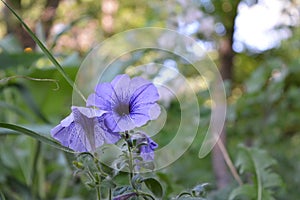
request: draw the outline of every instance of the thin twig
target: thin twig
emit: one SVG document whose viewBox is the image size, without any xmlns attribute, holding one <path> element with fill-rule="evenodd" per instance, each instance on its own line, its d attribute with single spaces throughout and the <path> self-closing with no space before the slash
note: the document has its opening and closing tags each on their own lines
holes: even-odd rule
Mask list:
<svg viewBox="0 0 300 200">
<path fill-rule="evenodd" d="M 220 139 L 217 142 L 218 147 L 219 147 L 222 154 L 226 163 L 229 168 L 231 173 L 236 181 L 237 181 L 240 186 L 244 184 L 243 183 L 235 167 L 234 166 L 224 145 Z"/>
</svg>

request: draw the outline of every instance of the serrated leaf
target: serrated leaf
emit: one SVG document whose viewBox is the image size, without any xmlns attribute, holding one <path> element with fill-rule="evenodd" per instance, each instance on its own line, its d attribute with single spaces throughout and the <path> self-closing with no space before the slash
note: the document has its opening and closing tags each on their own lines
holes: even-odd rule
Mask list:
<svg viewBox="0 0 300 200">
<path fill-rule="evenodd" d="M 268 177 L 263 176 L 265 177 L 263 177 L 264 187 L 267 188 L 277 187 L 277 186 L 282 184 L 282 181 L 279 175 L 274 173 L 269 172 Z"/>
<path fill-rule="evenodd" d="M 241 151 L 238 156 L 237 160 L 236 165 L 239 169 L 239 172 L 242 174 L 246 172 L 250 173 L 254 176 L 253 180 L 253 185 L 249 185 L 251 184 L 241 186 L 234 190 L 230 195 L 231 199 L 235 199 L 239 195 L 248 195 L 249 198 L 257 200 L 273 200 L 272 194 L 272 188 L 280 186 L 282 182 L 279 176 L 271 171 L 270 168 L 272 165 L 276 164 L 276 160 L 269 156 L 267 152 L 263 150 L 253 148 L 241 147 Z M 250 190 L 250 192 L 246 190 Z"/>
<path fill-rule="evenodd" d="M 143 181 L 148 189 L 157 197 L 160 198 L 163 196 L 163 190 L 162 186 L 159 181 L 153 178 L 147 178 L 143 180 Z"/>
<path fill-rule="evenodd" d="M 233 200 L 235 199 L 243 196 L 246 197 L 253 199 L 255 199 L 256 195 L 256 193 L 255 189 L 252 185 L 246 184 L 244 185 L 243 185 L 237 188 L 232 191 L 229 197 L 229 200 Z"/>
</svg>

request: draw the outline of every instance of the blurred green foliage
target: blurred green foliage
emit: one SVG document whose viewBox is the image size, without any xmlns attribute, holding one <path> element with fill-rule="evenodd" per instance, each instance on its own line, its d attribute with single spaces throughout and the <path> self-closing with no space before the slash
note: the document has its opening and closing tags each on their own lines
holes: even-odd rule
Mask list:
<svg viewBox="0 0 300 200">
<path fill-rule="evenodd" d="M 285 185 L 271 191 L 277 191 L 275 199 L 299 199 L 298 188 L 300 181 L 300 132 L 299 118 L 300 114 L 299 88 L 300 64 L 300 31 L 299 27 L 294 27 L 290 38 L 282 42 L 281 47 L 257 54 L 247 52 L 236 54 L 234 62 L 235 68 L 234 80 L 229 83 L 232 89 L 228 94 L 228 112 L 227 116 L 228 128 L 228 149 L 233 158 L 237 161 L 237 167 L 244 166 L 243 170 L 251 173 L 245 176 L 245 187 L 249 187 L 246 192 L 252 191 L 257 192 L 253 185 L 258 185 L 258 179 L 266 179 L 256 173 L 269 173 L 270 162 L 275 172 L 281 176 Z M 4 35 L 1 30 L 0 51 L 0 121 L 22 125 L 45 135 L 49 135 L 49 130 L 70 112 L 70 107 L 72 103 L 72 88 L 39 49 L 25 52 L 22 46 L 13 35 Z M 0 198 L 17 199 L 93 199 L 94 195 L 90 190 L 82 185 L 79 178 L 71 173 L 75 170 L 71 162 L 75 157 L 28 137 L 0 128 Z M 131 28 L 150 26 L 157 26 L 164 27 L 173 15 L 162 6 L 160 1 L 144 1 L 128 1 L 120 3 L 118 12 L 114 14 L 115 22 L 113 32 L 107 33 L 101 28 L 101 22 L 102 14 L 100 1 L 62 1 L 58 8 L 54 24 L 63 23 L 64 27 L 61 31 L 56 32 L 44 41 L 51 46 L 55 56 L 60 62 L 68 75 L 74 80 L 79 66 L 84 56 L 96 42 L 104 39 L 110 35 Z M 197 156 L 204 133 L 208 125 L 210 110 L 205 103 L 209 95 L 205 92 L 199 92 L 198 96 L 202 117 L 198 135 L 193 144 L 181 158 L 170 166 L 158 172 L 157 175 L 164 186 L 166 196 L 171 197 L 200 183 L 208 182 L 214 184 L 214 178 L 211 165 L 210 156 L 200 160 Z M 168 117 L 166 125 L 159 135 L 154 138 L 160 144 L 167 144 L 173 137 L 180 118 L 180 108 L 177 101 L 172 101 L 168 109 Z M 21 2 L 24 7 L 20 10 L 22 17 L 37 25 L 44 1 L 34 4 L 30 0 Z M 215 190 L 207 198 L 214 199 L 228 199 L 230 192 L 232 197 L 242 193 L 244 189 L 234 189 L 238 186 L 232 180 L 232 184 L 220 192 Z M 88 45 L 79 43 L 76 39 L 83 27 L 89 27 L 97 33 Z M 159 60 L 170 59 L 169 55 L 158 56 L 143 52 L 138 60 L 131 64 L 139 64 L 152 59 Z M 259 150 L 237 150 L 240 143 L 264 149 L 277 160 L 278 165 L 266 154 Z M 220 21 L 228 14 L 223 9 L 222 4 L 217 4 L 215 12 L 210 14 Z M 255 159 L 259 156 L 257 163 L 263 163 L 264 159 L 271 160 L 267 165 L 255 169 L 249 164 L 251 156 Z M 194 71 L 187 69 L 185 61 L 179 61 L 179 67 L 184 74 L 190 77 L 194 77 Z M 42 81 L 27 79 L 31 77 L 37 79 L 52 79 L 58 82 L 59 87 L 52 81 Z M 170 3 L 165 5 L 174 6 L 174 12 L 182 12 L 181 7 Z M 224 21 L 225 26 L 232 26 L 232 21 Z M 217 40 L 215 34 L 210 36 L 210 40 Z M 250 157 L 240 156 L 245 152 Z M 183 199 L 197 199 L 193 197 L 187 197 Z M 252 193 L 245 199 L 251 199 Z M 227 1 L 234 4 L 238 1 Z M 1 27 L 5 26 L 3 21 Z M 260 154 L 266 157 L 261 158 Z M 215 51 L 210 54 L 215 55 Z"/>
</svg>

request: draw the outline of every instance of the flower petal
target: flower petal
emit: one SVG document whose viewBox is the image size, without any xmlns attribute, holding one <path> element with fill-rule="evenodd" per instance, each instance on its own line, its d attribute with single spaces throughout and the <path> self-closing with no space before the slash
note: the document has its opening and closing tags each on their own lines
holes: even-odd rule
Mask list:
<svg viewBox="0 0 300 200">
<path fill-rule="evenodd" d="M 154 151 L 158 146 L 158 144 L 153 141 L 149 136 L 148 138 L 148 145 L 145 145 L 140 147 L 141 157 L 142 157 L 144 161 L 153 161 L 154 159 Z"/>
<path fill-rule="evenodd" d="M 78 152 L 93 151 L 98 147 L 105 143 L 109 144 L 117 142 L 120 138 L 120 135 L 116 133 L 113 133 L 106 128 L 104 124 L 104 118 L 105 112 L 101 110 L 96 110 L 96 109 L 80 107 L 72 106 L 72 113 L 66 118 L 57 126 L 52 129 L 51 132 L 52 137 L 59 141 L 63 145 L 68 147 Z"/>
<path fill-rule="evenodd" d="M 114 90 L 111 84 L 109 83 L 100 83 L 102 84 L 98 84 L 95 89 L 95 93 L 90 94 L 87 100 L 87 106 L 95 106 L 102 110 L 107 111 L 111 110 L 112 104 L 117 103 L 118 103 L 118 99 L 117 98 Z"/>
<path fill-rule="evenodd" d="M 137 127 L 140 127 L 146 124 L 149 120 L 153 120 L 157 118 L 159 115 L 161 111 L 160 110 L 160 106 L 157 104 L 152 104 L 148 103 L 150 104 L 141 104 L 137 106 L 136 105 L 134 109 L 131 113 L 131 119 L 133 120 Z"/>
<path fill-rule="evenodd" d="M 151 82 L 141 77 L 135 77 L 131 79 L 129 87 L 130 93 L 130 95 L 133 95 L 136 90 L 141 87 L 145 85 L 147 85 L 151 83 Z"/>
<path fill-rule="evenodd" d="M 158 118 L 161 112 L 161 110 L 160 106 L 156 103 L 153 105 L 152 106 L 149 111 L 149 114 L 150 120 L 154 120 Z"/>
<path fill-rule="evenodd" d="M 134 129 L 136 126 L 134 122 L 131 118 L 130 115 L 125 115 L 120 117 L 118 123 L 117 121 L 117 126 L 120 131 L 126 131 Z"/>
<path fill-rule="evenodd" d="M 64 146 L 69 146 L 69 142 L 68 137 L 69 139 L 69 134 L 65 127 L 64 127 L 60 124 L 58 125 L 51 130 L 51 136 L 55 139 L 59 141 L 60 141 L 60 143 Z"/>
<path fill-rule="evenodd" d="M 159 95 L 156 87 L 150 81 L 146 80 L 141 77 L 136 77 L 132 79 L 126 74 L 122 74 L 124 75 L 119 75 L 114 78 L 111 83 L 102 83 L 96 86 L 95 93 L 89 96 L 87 102 L 87 106 L 95 106 L 102 110 L 106 111 L 105 118 L 105 123 L 108 128 L 114 132 L 119 131 L 117 132 L 124 131 L 134 129 L 135 127 L 139 127 L 147 123 L 150 119 L 155 119 L 159 116 L 160 112 L 160 107 L 155 103 L 159 99 Z"/>
<path fill-rule="evenodd" d="M 72 113 L 64 119 L 62 120 L 60 124 L 64 127 L 66 127 L 70 126 L 70 124 L 74 121 L 74 117 Z"/>
<path fill-rule="evenodd" d="M 159 96 L 157 88 L 151 83 L 139 87 L 133 94 L 130 99 L 131 110 L 133 110 L 134 112 L 135 107 L 141 105 L 139 104 L 144 104 L 155 103 L 159 98 Z"/>
<path fill-rule="evenodd" d="M 133 119 L 128 115 L 121 116 L 114 112 L 110 112 L 110 113 L 105 114 L 105 117 L 104 115 L 106 126 L 113 132 L 123 132 L 125 131 L 134 129 L 136 126 Z"/>
<path fill-rule="evenodd" d="M 55 139 L 59 141 L 62 145 L 70 148 L 78 152 L 82 152 L 86 151 L 86 149 L 80 139 L 80 135 L 76 134 L 77 132 L 75 126 L 76 125 L 72 122 L 68 127 L 64 127 L 60 124 L 51 130 L 51 136 Z"/>
<path fill-rule="evenodd" d="M 76 123 L 72 123 L 70 127 L 66 130 L 69 134 L 69 146 L 67 146 L 75 151 L 80 152 L 84 152 L 88 151 L 85 145 L 81 139 L 83 136 L 81 135 L 85 133 L 80 132 L 77 128 L 75 124 Z"/>
<path fill-rule="evenodd" d="M 95 142 L 95 136 L 94 127 L 96 126 L 95 119 L 93 118 L 89 118 L 80 112 L 82 111 L 76 107 L 72 109 L 72 110 L 74 117 L 74 121 L 77 135 L 81 136 L 79 138 L 84 145 L 88 151 L 95 151 L 96 147 Z"/>
<path fill-rule="evenodd" d="M 114 133 L 110 132 L 105 128 L 104 124 L 104 120 L 101 116 L 101 118 L 94 119 L 96 120 L 96 125 L 94 126 L 95 138 L 95 143 L 96 149 L 104 144 L 113 144 L 120 140 L 121 138 L 121 137 L 118 133 Z"/>
<path fill-rule="evenodd" d="M 114 78 L 111 83 L 111 84 L 113 87 L 116 95 L 119 101 L 119 102 L 124 103 L 128 103 L 130 99 L 131 94 L 130 94 L 129 90 L 130 86 L 130 81 L 131 83 L 130 77 L 126 74 L 122 74 L 124 75 L 119 75 Z"/>
<path fill-rule="evenodd" d="M 72 108 L 71 106 L 72 111 L 76 109 L 77 110 L 82 114 L 86 116 L 88 118 L 101 117 L 105 112 L 106 114 L 106 111 L 95 109 L 83 107 L 72 106 Z"/>
<path fill-rule="evenodd" d="M 153 161 L 154 159 L 154 151 L 158 146 L 158 144 L 151 139 L 146 133 L 142 132 L 138 132 L 137 134 L 139 137 L 142 136 L 142 138 L 138 138 L 137 143 L 137 145 L 141 145 L 140 148 L 140 155 L 143 159 L 145 161 Z M 145 143 L 146 141 L 146 145 Z"/>
</svg>

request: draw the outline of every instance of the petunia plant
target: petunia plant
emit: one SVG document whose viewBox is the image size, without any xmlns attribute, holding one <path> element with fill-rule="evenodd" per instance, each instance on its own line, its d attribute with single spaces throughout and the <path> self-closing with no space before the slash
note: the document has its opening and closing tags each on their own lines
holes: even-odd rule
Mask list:
<svg viewBox="0 0 300 200">
<path fill-rule="evenodd" d="M 75 170 L 74 174 L 79 176 L 88 186 L 95 189 L 97 199 L 121 200 L 146 199 L 164 199 L 169 195 L 164 195 L 163 187 L 151 172 L 155 170 L 155 151 L 158 147 L 157 143 L 145 132 L 140 129 L 150 121 L 158 118 L 161 112 L 160 107 L 157 103 L 160 97 L 157 89 L 153 83 L 141 77 L 130 78 L 127 74 L 118 75 L 110 82 L 101 83 L 95 86 L 94 92 L 89 95 L 86 99 L 77 86 L 65 72 L 61 65 L 21 18 L 5 1 L 0 1 L 14 14 L 33 39 L 65 79 L 82 99 L 86 100 L 85 107 L 72 106 L 70 114 L 51 130 L 51 135 L 54 139 L 17 125 L 0 122 L 0 127 L 27 135 L 66 152 L 75 153 L 76 158 L 73 162 Z M 266 152 L 253 148 L 241 147 L 236 163 L 239 173 L 235 169 L 222 143 L 218 143 L 231 172 L 239 185 L 234 188 L 227 199 L 233 200 L 243 198 L 251 199 L 268 200 L 274 199 L 274 189 L 282 184 L 279 176 L 271 171 L 270 167 L 277 163 Z M 184 191 L 172 199 L 183 200 L 205 200 L 207 196 L 207 191 L 211 189 L 211 185 L 205 183 L 196 186 L 192 189 Z M 211 195 L 209 199 L 225 199 L 224 195 L 216 193 Z M 35 166 L 39 164 L 38 148 L 35 157 Z M 0 199 L 5 199 L 4 190 L 0 189 Z M 123 174 L 128 175 L 128 181 L 123 179 Z M 23 194 L 19 199 L 27 198 Z M 161 180 L 166 177 L 161 173 Z M 13 187 L 12 196 L 16 195 Z M 168 184 L 173 184 L 172 182 L 164 181 Z M 32 170 L 33 175 L 37 172 Z M 32 189 L 32 194 L 36 191 Z"/>
<path fill-rule="evenodd" d="M 139 174 L 144 170 L 150 170 L 154 169 L 154 152 L 158 145 L 144 132 L 138 129 L 149 121 L 154 120 L 160 115 L 160 106 L 156 103 L 159 99 L 158 91 L 154 84 L 147 80 L 141 77 L 135 77 L 131 79 L 127 74 L 117 75 L 110 83 L 101 83 L 96 86 L 94 93 L 90 94 L 87 100 L 86 107 L 81 107 L 73 106 L 71 114 L 64 119 L 55 127 L 51 131 L 51 136 L 57 140 L 64 146 L 78 152 L 78 159 L 74 163 L 78 174 L 85 175 L 88 179 L 88 185 L 96 188 L 98 199 L 106 195 L 101 193 L 104 185 L 108 185 L 108 199 L 126 199 L 139 196 L 154 199 L 153 194 L 158 198 L 162 196 L 162 188 L 156 179 L 150 178 L 144 178 Z M 103 159 L 100 152 L 112 147 L 108 145 L 114 145 L 117 150 L 117 157 L 110 163 L 101 163 Z M 130 185 L 125 187 L 117 188 L 114 179 L 121 171 L 125 171 L 129 173 Z M 143 192 L 141 187 L 144 181 L 151 193 Z M 104 164 L 109 165 L 112 169 L 108 171 Z M 110 184 L 103 184 L 103 181 L 108 182 Z M 160 186 L 153 187 L 152 184 Z"/>
</svg>

